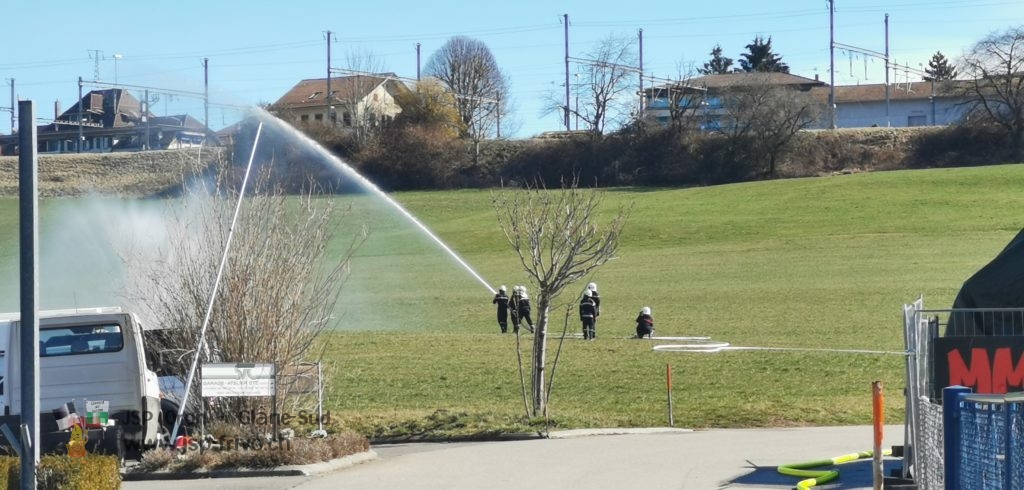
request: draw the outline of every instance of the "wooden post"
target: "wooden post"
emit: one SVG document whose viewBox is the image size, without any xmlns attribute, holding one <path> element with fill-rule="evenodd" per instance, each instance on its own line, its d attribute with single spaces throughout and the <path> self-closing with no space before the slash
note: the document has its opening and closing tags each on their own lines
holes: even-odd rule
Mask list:
<svg viewBox="0 0 1024 490">
<path fill-rule="evenodd" d="M 672 371 L 671 364 L 667 363 L 666 369 L 667 377 L 667 385 L 668 407 L 668 419 L 670 427 L 674 427 L 673 405 L 672 394 Z"/>
<path fill-rule="evenodd" d="M 882 449 L 884 418 L 884 410 L 882 388 L 882 381 L 873 381 L 872 386 L 873 420 L 874 437 L 873 438 L 873 490 L 881 490 L 883 487 L 883 482 L 884 478 L 883 474 Z"/>
</svg>

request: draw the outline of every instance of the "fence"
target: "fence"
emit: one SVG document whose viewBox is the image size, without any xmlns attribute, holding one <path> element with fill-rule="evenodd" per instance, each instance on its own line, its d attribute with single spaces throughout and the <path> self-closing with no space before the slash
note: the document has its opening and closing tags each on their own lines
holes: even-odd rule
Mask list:
<svg viewBox="0 0 1024 490">
<path fill-rule="evenodd" d="M 945 410 L 942 404 L 941 388 L 945 386 L 944 380 L 935 379 L 936 358 L 937 345 L 944 342 L 943 335 L 948 339 L 982 336 L 987 339 L 1006 336 L 1018 336 L 1024 333 L 1024 309 L 968 309 L 924 310 L 922 298 L 904 307 L 904 333 L 907 352 L 906 423 L 905 428 L 903 478 L 913 478 L 920 489 L 945 489 L 946 469 L 944 423 Z M 981 444 L 981 437 L 990 437 L 992 433 L 976 430 L 965 435 L 968 443 Z M 990 378 L 985 382 L 992 383 L 991 367 L 986 373 Z M 981 488 L 971 486 L 963 488 Z"/>
<path fill-rule="evenodd" d="M 946 450 L 945 477 L 947 488 L 991 490 L 1024 488 L 1024 465 L 1020 455 L 1024 448 L 1024 398 L 1020 394 L 1008 395 L 978 395 L 963 387 L 951 387 L 945 389 L 944 397 Z"/>
</svg>

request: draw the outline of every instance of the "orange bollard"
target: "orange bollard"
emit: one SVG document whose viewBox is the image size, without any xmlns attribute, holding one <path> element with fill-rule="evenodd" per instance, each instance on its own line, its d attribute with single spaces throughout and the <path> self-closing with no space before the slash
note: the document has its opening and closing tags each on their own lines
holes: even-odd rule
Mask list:
<svg viewBox="0 0 1024 490">
<path fill-rule="evenodd" d="M 883 487 L 884 476 L 883 475 L 882 450 L 884 418 L 884 407 L 881 381 L 873 381 L 872 386 L 873 429 L 873 486 L 874 490 L 881 490 Z"/>
</svg>

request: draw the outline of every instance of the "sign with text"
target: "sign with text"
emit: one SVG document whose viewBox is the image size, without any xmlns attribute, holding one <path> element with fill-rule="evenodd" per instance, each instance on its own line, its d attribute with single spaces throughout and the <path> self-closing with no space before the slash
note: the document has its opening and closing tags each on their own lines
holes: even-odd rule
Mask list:
<svg viewBox="0 0 1024 490">
<path fill-rule="evenodd" d="M 275 392 L 275 366 L 271 363 L 210 363 L 202 365 L 201 380 L 202 393 L 204 397 L 236 397 L 273 396 Z"/>
<path fill-rule="evenodd" d="M 933 389 L 931 394 L 934 399 L 942 399 L 942 388 L 949 386 L 959 385 L 972 388 L 975 393 L 984 394 L 1003 394 L 1009 392 L 1024 391 L 1024 336 L 966 336 L 964 337 L 940 337 L 935 339 Z"/>
</svg>

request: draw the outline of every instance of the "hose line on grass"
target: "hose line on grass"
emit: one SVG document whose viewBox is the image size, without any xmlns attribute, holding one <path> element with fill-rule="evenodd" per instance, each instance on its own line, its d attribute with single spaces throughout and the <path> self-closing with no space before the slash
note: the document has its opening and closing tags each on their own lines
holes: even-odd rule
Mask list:
<svg viewBox="0 0 1024 490">
<path fill-rule="evenodd" d="M 797 483 L 793 488 L 799 490 L 805 490 L 820 484 L 824 484 L 836 479 L 840 473 L 837 469 L 821 470 L 809 470 L 809 468 L 837 465 L 865 458 L 870 458 L 874 455 L 873 451 L 856 452 L 828 459 L 782 465 L 778 466 L 777 471 L 781 474 L 805 479 Z M 884 450 L 883 455 L 890 455 L 892 450 Z"/>
</svg>

